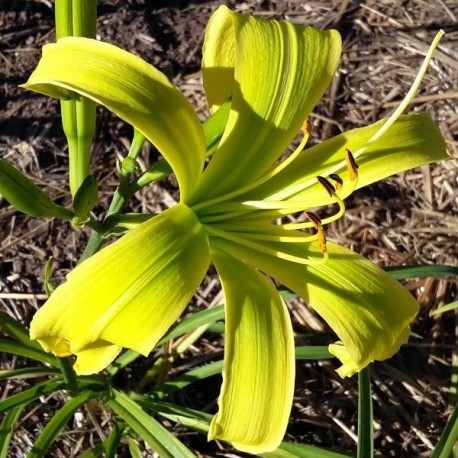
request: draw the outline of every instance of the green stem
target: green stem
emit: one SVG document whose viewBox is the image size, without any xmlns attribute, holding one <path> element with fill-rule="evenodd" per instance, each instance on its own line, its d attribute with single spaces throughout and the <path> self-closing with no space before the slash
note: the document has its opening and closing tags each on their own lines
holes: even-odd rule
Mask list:
<svg viewBox="0 0 458 458">
<path fill-rule="evenodd" d="M 370 458 L 374 456 L 373 433 L 373 414 L 371 393 L 370 366 L 368 366 L 358 373 L 358 390 L 359 394 L 358 399 L 358 435 L 357 458 Z"/>
<path fill-rule="evenodd" d="M 69 179 L 72 196 L 76 194 L 81 184 L 89 174 L 89 166 L 92 141 L 95 133 L 96 112 L 95 103 L 91 100 L 82 97 L 74 100 L 61 101 L 61 110 L 63 130 L 67 138 L 69 159 Z M 96 37 L 97 0 L 56 0 L 55 7 L 56 38 L 59 39 L 68 36 L 78 36 L 90 38 Z"/>
<path fill-rule="evenodd" d="M 75 372 L 73 366 L 71 359 L 68 357 L 59 357 L 58 360 L 61 372 L 69 390 L 72 397 L 77 396 L 79 391 L 78 389 L 78 385 Z"/>
</svg>

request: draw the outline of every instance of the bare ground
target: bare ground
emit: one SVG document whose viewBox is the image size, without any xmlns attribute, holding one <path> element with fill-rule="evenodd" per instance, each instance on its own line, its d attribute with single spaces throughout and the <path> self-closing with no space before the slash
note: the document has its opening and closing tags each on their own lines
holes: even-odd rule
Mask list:
<svg viewBox="0 0 458 458">
<path fill-rule="evenodd" d="M 385 0 L 253 1 L 225 2 L 237 10 L 324 28 L 335 27 L 343 34 L 344 50 L 341 67 L 329 91 L 313 114 L 313 143 L 350 128 L 365 125 L 390 114 L 409 87 L 433 36 L 440 27 L 447 32 L 409 112 L 428 111 L 440 125 L 452 160 L 405 173 L 355 193 L 349 201 L 346 216 L 328 228 L 327 235 L 383 266 L 409 264 L 457 264 L 458 247 L 458 25 L 458 3 L 454 0 Z M 423 306 L 413 329 L 421 338 L 411 340 L 394 359 L 373 365 L 373 378 L 376 449 L 381 457 L 428 457 L 445 424 L 450 407 L 450 382 L 456 345 L 455 314 L 432 318 L 430 311 L 457 298 L 456 280 L 413 279 L 406 284 Z M 62 135 L 56 102 L 18 88 L 27 78 L 38 61 L 42 45 L 54 40 L 52 2 L 45 0 L 0 0 L 0 156 L 19 167 L 62 204 L 70 204 L 66 181 L 66 144 Z M 99 37 L 136 53 L 160 68 L 171 68 L 180 87 L 205 117 L 207 113 L 199 74 L 203 29 L 211 13 L 221 2 L 109 0 L 99 2 Z M 52 255 L 56 258 L 55 280 L 59 282 L 74 265 L 87 239 L 87 233 L 74 233 L 65 223 L 31 219 L 14 211 L 5 201 L 0 201 L 0 308 L 27 324 L 37 307 L 43 303 L 42 283 L 44 262 Z M 355 451 L 357 391 L 356 379 L 340 380 L 332 362 L 298 364 L 296 394 L 286 440 Z M 124 155 L 131 139 L 131 129 L 105 111 L 100 109 L 92 168 L 101 181 L 102 201 L 95 214 L 102 215 L 109 196 L 116 184 L 115 159 Z M 110 415 L 94 406 L 84 411 L 53 449 L 53 456 L 76 456 L 106 435 L 111 423 Z M 62 402 L 64 394 L 45 398 L 41 404 L 31 406 L 16 432 L 11 457 L 22 457 L 49 417 Z M 173 181 L 143 189 L 132 203 L 130 209 L 153 212 L 170 204 L 177 198 Z M 181 395 L 181 403 L 214 411 L 220 380 L 215 377 Z M 175 433 L 201 456 L 241 456 L 226 446 L 207 443 L 204 437 L 174 426 Z M 201 358 L 218 358 L 223 344 L 212 335 L 207 335 L 174 367 L 174 373 Z M 301 302 L 290 303 L 297 331 L 328 330 L 321 320 Z M 210 276 L 195 299 L 203 307 L 218 298 L 219 284 Z M 137 382 L 154 357 L 139 362 L 118 384 L 126 386 Z M 0 354 L 0 369 L 26 366 L 28 361 Z M 18 390 L 29 382 L 22 380 L 0 384 L 0 398 Z M 145 166 L 157 155 L 152 148 L 146 148 L 141 158 Z M 327 343 L 327 335 L 303 343 Z"/>
</svg>

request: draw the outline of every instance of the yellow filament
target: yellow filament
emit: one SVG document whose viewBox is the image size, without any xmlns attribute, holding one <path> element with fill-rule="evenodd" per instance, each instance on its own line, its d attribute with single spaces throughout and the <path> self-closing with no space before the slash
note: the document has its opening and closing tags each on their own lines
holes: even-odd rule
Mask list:
<svg viewBox="0 0 458 458">
<path fill-rule="evenodd" d="M 271 242 L 301 243 L 313 241 L 319 239 L 318 233 L 314 234 L 307 235 L 302 233 L 304 235 L 288 236 L 281 235 L 275 234 L 274 235 L 263 233 L 251 233 L 243 232 L 243 238 L 250 240 L 255 240 Z"/>
<path fill-rule="evenodd" d="M 328 257 L 327 250 L 322 252 L 324 257 L 317 259 L 308 259 L 293 255 L 280 250 L 277 250 L 252 241 L 248 240 L 241 236 L 236 235 L 230 232 L 226 232 L 218 229 L 212 226 L 204 226 L 210 236 L 213 235 L 233 242 L 280 259 L 303 265 L 318 265 L 327 261 Z"/>
<path fill-rule="evenodd" d="M 340 196 L 333 190 L 332 195 L 339 207 L 339 211 L 334 214 L 321 220 L 321 224 L 323 226 L 339 219 L 344 215 L 345 211 L 345 204 Z M 288 223 L 281 226 L 287 230 L 298 230 L 317 226 L 312 222 L 308 222 L 294 223 Z M 357 178 L 358 176 L 356 171 L 354 180 L 350 182 L 352 184 L 350 192 L 346 195 L 350 195 L 356 187 L 357 183 Z M 329 192 L 328 188 L 325 189 Z"/>
<path fill-rule="evenodd" d="M 190 208 L 194 211 L 198 211 L 202 208 L 208 207 L 221 202 L 230 200 L 251 190 L 259 186 L 280 172 L 289 164 L 294 161 L 304 148 L 310 136 L 312 128 L 310 122 L 305 121 L 302 127 L 303 137 L 299 145 L 291 155 L 275 167 L 250 184 L 235 191 L 195 205 Z"/>
</svg>

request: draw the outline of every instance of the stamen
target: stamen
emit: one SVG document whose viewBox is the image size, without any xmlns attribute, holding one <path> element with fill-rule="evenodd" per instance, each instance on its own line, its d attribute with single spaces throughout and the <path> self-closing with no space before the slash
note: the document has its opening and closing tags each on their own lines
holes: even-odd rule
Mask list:
<svg viewBox="0 0 458 458">
<path fill-rule="evenodd" d="M 346 163 L 349 173 L 351 182 L 357 179 L 357 170 L 359 167 L 356 163 L 354 158 L 350 150 L 346 148 L 346 155 L 345 160 L 346 158 Z"/>
<path fill-rule="evenodd" d="M 224 200 L 228 200 L 241 195 L 261 185 L 280 172 L 288 165 L 296 159 L 299 154 L 303 151 L 312 131 L 312 126 L 310 122 L 306 120 L 303 124 L 301 129 L 303 133 L 303 137 L 299 145 L 291 155 L 267 172 L 259 177 L 258 179 L 248 185 L 237 190 L 219 197 L 217 197 L 208 201 L 191 206 L 192 211 L 197 211 L 201 209 L 218 203 Z"/>
<path fill-rule="evenodd" d="M 326 179 L 320 176 L 318 176 L 316 177 L 318 181 L 325 189 L 330 197 L 331 197 L 335 194 L 336 190 L 332 184 Z"/>
<path fill-rule="evenodd" d="M 330 177 L 336 184 L 335 183 L 335 188 L 338 190 L 342 187 L 344 182 L 343 179 L 337 174 L 333 173 L 329 175 L 329 179 Z"/>
<path fill-rule="evenodd" d="M 309 211 L 308 212 L 304 212 L 304 213 L 306 216 L 311 222 L 313 226 L 317 229 L 321 226 L 321 222 L 320 218 L 314 213 Z"/>
<path fill-rule="evenodd" d="M 339 219 L 344 215 L 345 211 L 345 204 L 342 199 L 335 191 L 332 186 L 325 189 L 329 192 L 333 190 L 331 195 L 335 200 L 339 207 L 339 211 L 334 214 L 321 220 L 321 219 L 312 213 L 308 211 L 303 213 L 309 218 L 312 223 L 308 222 L 294 223 L 288 223 L 281 226 L 286 230 L 298 230 L 313 227 L 317 228 L 318 225 L 323 226 L 328 224 Z M 320 178 L 324 181 L 318 180 L 322 185 L 325 182 L 330 185 L 328 181 L 321 177 Z M 356 180 L 351 183 L 356 185 Z"/>
<path fill-rule="evenodd" d="M 243 230 L 243 227 L 240 227 L 240 232 L 245 239 L 272 242 L 299 243 L 310 242 L 319 239 L 318 233 L 312 234 L 306 234 L 302 232 L 297 231 L 297 235 L 293 235 L 289 236 L 283 235 L 278 234 L 278 229 L 277 233 L 271 234 L 262 227 L 263 232 L 247 232 Z M 222 225 L 217 227 L 227 232 L 226 225 Z M 271 229 L 275 229 L 274 225 Z M 276 226 L 277 230 L 280 226 Z M 248 229 L 253 230 L 253 227 Z M 271 231 L 275 233 L 275 230 Z"/>
<path fill-rule="evenodd" d="M 320 241 L 319 243 L 323 256 L 322 258 L 316 259 L 309 259 L 293 255 L 283 251 L 268 247 L 258 243 L 248 240 L 243 237 L 234 234 L 230 232 L 221 231 L 213 226 L 204 226 L 210 236 L 213 235 L 233 242 L 280 259 L 303 265 L 317 265 L 322 264 L 327 261 L 329 256 L 327 250 L 322 252 Z"/>
<path fill-rule="evenodd" d="M 317 235 L 318 243 L 320 250 L 323 254 L 327 253 L 326 238 L 326 236 L 322 226 L 322 222 L 318 216 L 311 212 L 305 212 L 305 214 L 310 220 L 315 227 L 317 231 Z"/>
</svg>

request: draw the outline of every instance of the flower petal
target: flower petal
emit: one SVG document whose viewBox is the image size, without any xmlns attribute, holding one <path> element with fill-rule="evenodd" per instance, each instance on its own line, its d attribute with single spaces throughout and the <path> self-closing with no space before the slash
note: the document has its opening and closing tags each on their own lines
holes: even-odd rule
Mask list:
<svg viewBox="0 0 458 458">
<path fill-rule="evenodd" d="M 72 98 L 72 91 L 85 96 L 103 105 L 136 128 L 152 142 L 171 165 L 177 176 L 182 195 L 186 196 L 196 184 L 203 167 L 205 156 L 204 136 L 200 122 L 191 104 L 179 90 L 159 71 L 138 57 L 109 44 L 90 39 L 70 37 L 61 39 L 56 43 L 44 46 L 42 59 L 28 81 L 23 87 L 58 98 Z"/>
<path fill-rule="evenodd" d="M 345 161 L 345 150 L 356 151 L 364 146 L 369 139 L 383 126 L 385 119 L 370 126 L 351 130 L 306 150 L 281 172 L 249 193 L 247 200 L 257 200 L 266 199 L 279 200 L 290 196 L 291 200 L 303 201 L 305 207 L 309 201 L 315 206 L 328 203 L 329 199 L 323 189 L 317 182 L 316 176 L 328 177 L 330 173 L 338 173 L 345 182 L 349 182 L 349 176 Z M 408 169 L 449 158 L 448 157 L 444 140 L 438 128 L 428 114 L 401 115 L 383 136 L 369 146 L 357 160 L 359 167 L 357 188 L 362 187 Z"/>
<path fill-rule="evenodd" d="M 231 113 L 217 152 L 204 172 L 202 185 L 190 199 L 190 203 L 224 194 L 252 181 L 274 163 L 286 149 L 328 86 L 339 62 L 341 47 L 340 35 L 335 31 L 319 31 L 312 28 L 234 13 L 222 5 L 212 17 L 206 32 L 203 66 L 204 83 L 211 106 L 219 106 L 227 97 L 232 97 Z"/>
<path fill-rule="evenodd" d="M 87 374 L 87 367 L 97 367 L 99 371 L 102 364 L 97 361 L 89 362 L 90 356 L 95 354 L 106 362 L 109 354 L 116 357 L 116 350 L 111 345 L 130 348 L 147 355 L 167 329 L 177 320 L 201 281 L 209 265 L 210 259 L 207 236 L 193 212 L 180 203 L 139 226 L 120 239 L 77 266 L 67 277 L 67 281 L 56 289 L 48 301 L 36 314 L 31 325 L 31 338 L 39 341 L 45 349 L 59 355 L 72 354 L 81 355 L 83 360 L 77 362 Z"/>
<path fill-rule="evenodd" d="M 340 359 L 343 365 L 338 371 L 341 376 L 349 376 L 362 369 L 374 359 L 381 360 L 391 357 L 408 338 L 408 327 L 418 311 L 418 304 L 403 286 L 374 264 L 350 250 L 328 241 L 329 260 L 325 263 L 305 266 L 264 254 L 249 248 L 243 247 L 226 240 L 211 238 L 211 244 L 218 247 L 260 269 L 273 277 L 297 293 L 322 316 L 339 337 L 342 343 L 330 346 L 330 351 Z M 304 245 L 271 243 L 267 245 L 270 249 L 286 250 L 293 255 L 309 259 L 319 259 L 322 255 L 314 242 Z"/>
<path fill-rule="evenodd" d="M 239 450 L 256 454 L 273 450 L 278 447 L 284 435 L 288 421 L 292 403 L 294 384 L 294 342 L 291 322 L 285 305 L 272 284 L 265 276 L 242 262 L 222 252 L 212 252 L 212 257 L 221 279 L 226 301 L 226 336 L 222 391 L 219 400 L 220 409 L 213 419 L 209 434 L 209 439 L 219 438 L 231 442 Z"/>
</svg>

